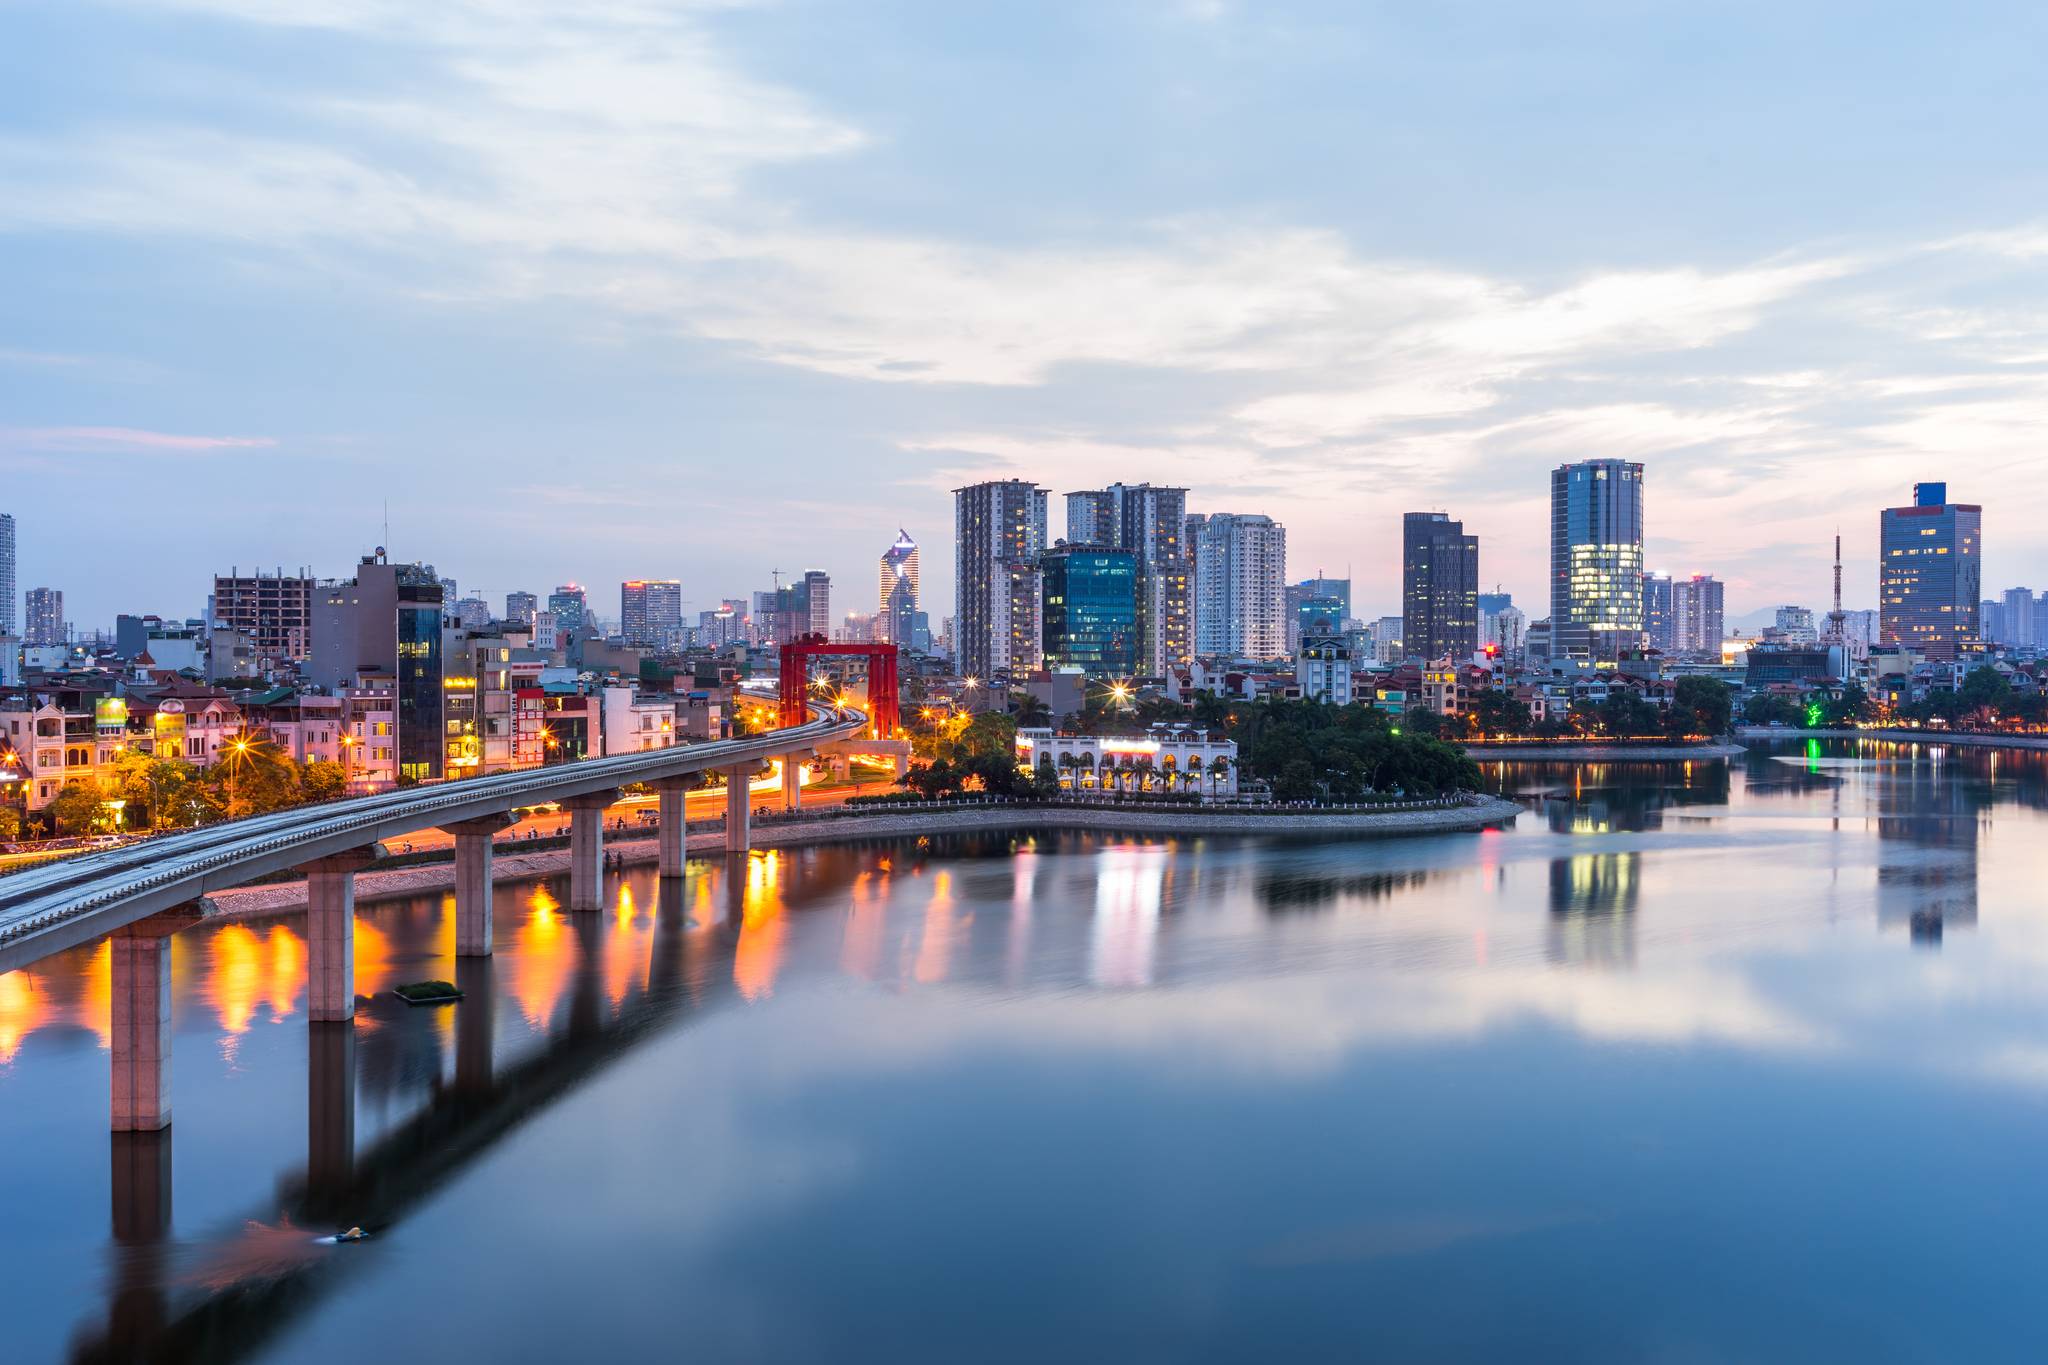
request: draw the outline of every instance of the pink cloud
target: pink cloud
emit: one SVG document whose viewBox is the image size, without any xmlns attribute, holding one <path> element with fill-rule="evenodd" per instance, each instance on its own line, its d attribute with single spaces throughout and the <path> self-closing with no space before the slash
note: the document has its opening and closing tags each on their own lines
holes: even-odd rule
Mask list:
<svg viewBox="0 0 2048 1365">
<path fill-rule="evenodd" d="M 229 449 L 266 448 L 276 446 L 275 438 L 173 434 L 125 427 L 85 426 L 21 429 L 0 432 L 0 441 L 25 449 L 58 452 L 103 453 L 163 451 L 192 453 Z"/>
</svg>

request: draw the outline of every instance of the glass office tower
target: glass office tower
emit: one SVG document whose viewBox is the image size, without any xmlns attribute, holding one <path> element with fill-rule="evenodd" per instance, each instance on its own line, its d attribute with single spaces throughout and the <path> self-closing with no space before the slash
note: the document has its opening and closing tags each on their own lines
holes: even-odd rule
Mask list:
<svg viewBox="0 0 2048 1365">
<path fill-rule="evenodd" d="M 1980 640 L 1981 554 L 1981 505 L 1948 504 L 1946 483 L 1926 482 L 1915 484 L 1913 505 L 1884 509 L 1881 515 L 1880 574 L 1880 641 L 1904 646 L 1933 659 L 1951 659 Z"/>
<path fill-rule="evenodd" d="M 1131 552 L 1107 547 L 1060 544 L 1042 558 L 1044 653 L 1048 668 L 1077 668 L 1089 676 L 1129 677 L 1136 670 L 1139 656 L 1138 575 L 1136 556 Z"/>
<path fill-rule="evenodd" d="M 1643 632 L 1643 464 L 1617 460 L 1595 460 L 1557 467 L 1552 475 L 1551 608 L 1552 656 L 1610 660 L 1639 645 Z"/>
</svg>

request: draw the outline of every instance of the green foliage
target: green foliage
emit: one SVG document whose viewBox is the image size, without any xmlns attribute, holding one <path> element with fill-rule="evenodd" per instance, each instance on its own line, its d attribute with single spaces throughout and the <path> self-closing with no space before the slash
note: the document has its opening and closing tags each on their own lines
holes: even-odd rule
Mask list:
<svg viewBox="0 0 2048 1365">
<path fill-rule="evenodd" d="M 1748 724 L 1759 725 L 1783 724 L 1791 727 L 1802 724 L 1805 718 L 1804 708 L 1790 698 L 1775 694 L 1759 693 L 1746 698 L 1743 705 L 1743 718 Z"/>
<path fill-rule="evenodd" d="M 1965 677 L 1958 695 L 1966 711 L 1980 707 L 2000 708 L 2011 699 L 2011 688 L 2004 676 L 1991 666 L 1981 665 L 1972 669 Z"/>
<path fill-rule="evenodd" d="M 347 778 L 346 769 L 339 763 L 323 760 L 310 760 L 302 767 L 299 774 L 299 788 L 301 799 L 308 802 L 334 800 L 345 794 Z"/>
<path fill-rule="evenodd" d="M 0 806 L 0 842 L 12 842 L 21 838 L 24 824 L 23 812 L 11 806 Z"/>
<path fill-rule="evenodd" d="M 1236 731 L 1241 776 L 1267 781 L 1278 799 L 1352 801 L 1372 792 L 1433 796 L 1479 788 L 1481 774 L 1457 747 L 1411 731 L 1404 716 L 1400 735 L 1386 715 L 1361 702 L 1342 707 L 1307 700 L 1263 702 L 1241 708 Z"/>
<path fill-rule="evenodd" d="M 1533 717 L 1527 704 L 1505 691 L 1489 689 L 1472 694 L 1468 704 L 1468 717 L 1478 733 L 1490 736 L 1511 736 L 1528 734 L 1533 725 Z"/>
<path fill-rule="evenodd" d="M 104 797 L 96 784 L 76 782 L 65 786 L 45 808 L 44 814 L 59 836 L 77 836 L 92 832 L 110 814 Z"/>
<path fill-rule="evenodd" d="M 1060 790 L 1059 772 L 1050 753 L 1041 753 L 1035 766 L 1033 785 L 1039 795 L 1056 795 Z"/>
<path fill-rule="evenodd" d="M 1686 676 L 1677 680 L 1673 703 L 1666 716 L 1667 730 L 1675 738 L 1690 734 L 1719 735 L 1728 732 L 1732 722 L 1733 696 L 1731 688 L 1715 679 L 1699 676 Z"/>
</svg>

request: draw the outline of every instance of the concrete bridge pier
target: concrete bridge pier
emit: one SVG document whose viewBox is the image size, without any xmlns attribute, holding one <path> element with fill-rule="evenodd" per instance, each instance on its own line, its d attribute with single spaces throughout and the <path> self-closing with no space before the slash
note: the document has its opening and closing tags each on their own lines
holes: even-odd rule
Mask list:
<svg viewBox="0 0 2048 1365">
<path fill-rule="evenodd" d="M 687 840 L 687 821 L 686 798 L 692 778 L 665 779 L 657 784 L 659 824 L 657 836 L 658 856 L 658 877 L 666 879 L 681 878 L 685 871 Z"/>
<path fill-rule="evenodd" d="M 439 827 L 455 839 L 456 956 L 460 957 L 485 957 L 493 952 L 492 906 L 494 837 L 515 820 L 509 812 Z"/>
<path fill-rule="evenodd" d="M 126 1131 L 112 1133 L 110 1184 L 113 1239 L 119 1249 L 112 1278 L 107 1340 L 113 1358 L 133 1361 L 151 1358 L 160 1341 L 167 1317 L 167 1240 L 172 1218 L 172 1133 L 168 1128 L 158 1131 Z"/>
<path fill-rule="evenodd" d="M 319 859 L 303 867 L 307 880 L 308 1018 L 314 1022 L 350 1021 L 355 1013 L 353 875 L 382 856 L 383 850 L 375 845 Z"/>
<path fill-rule="evenodd" d="M 617 798 L 616 790 L 573 797 L 564 803 L 571 812 L 570 881 L 569 909 L 573 912 L 593 912 L 603 908 L 604 813 Z"/>
<path fill-rule="evenodd" d="M 796 811 L 802 808 L 802 776 L 806 754 L 790 754 L 782 756 L 782 788 L 783 808 L 787 811 Z"/>
<path fill-rule="evenodd" d="M 485 1094 L 490 1090 L 493 1078 L 495 1009 L 494 964 L 490 958 L 472 957 L 457 960 L 454 984 L 464 993 L 464 1000 L 457 1006 L 456 1031 L 455 1087 L 459 1094 Z"/>
<path fill-rule="evenodd" d="M 750 764 L 727 769 L 726 806 L 724 847 L 727 854 L 746 854 L 750 844 L 750 794 L 749 785 L 756 771 Z"/>
<path fill-rule="evenodd" d="M 111 1129 L 118 1133 L 159 1131 L 170 1123 L 171 1022 L 170 935 L 198 920 L 198 910 L 187 907 L 156 914 L 118 929 L 111 936 Z"/>
</svg>

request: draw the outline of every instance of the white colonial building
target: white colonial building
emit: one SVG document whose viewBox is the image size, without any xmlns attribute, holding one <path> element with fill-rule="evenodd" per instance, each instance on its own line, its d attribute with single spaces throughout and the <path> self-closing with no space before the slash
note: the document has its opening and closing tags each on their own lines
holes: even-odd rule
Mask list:
<svg viewBox="0 0 2048 1365">
<path fill-rule="evenodd" d="M 1063 789 L 1081 791 L 1169 792 L 1215 798 L 1237 795 L 1237 747 L 1232 740 L 1210 738 L 1205 732 L 1184 727 L 1160 726 L 1141 736 L 1101 736 L 1058 734 L 1049 728 L 1025 728 L 1017 733 L 1019 763 L 1036 770 L 1041 756 L 1050 755 Z"/>
</svg>

